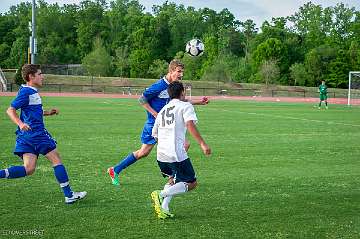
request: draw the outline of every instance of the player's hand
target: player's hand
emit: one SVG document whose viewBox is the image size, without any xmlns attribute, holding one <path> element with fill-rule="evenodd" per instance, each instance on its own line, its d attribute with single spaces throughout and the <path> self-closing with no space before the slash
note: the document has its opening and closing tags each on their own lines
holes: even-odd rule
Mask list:
<svg viewBox="0 0 360 239">
<path fill-rule="evenodd" d="M 19 127 L 21 131 L 27 131 L 31 130 L 31 128 L 28 124 L 21 122 L 20 124 L 19 122 Z"/>
<path fill-rule="evenodd" d="M 49 115 L 55 115 L 53 114 L 58 115 L 59 114 L 59 110 L 56 108 L 54 108 L 49 111 Z"/>
<path fill-rule="evenodd" d="M 209 146 L 205 143 L 201 143 L 203 144 L 200 144 L 202 150 L 205 155 L 210 155 L 211 154 L 211 150 Z"/>
<path fill-rule="evenodd" d="M 208 97 L 204 96 L 203 98 L 202 96 L 201 103 L 201 104 L 205 105 L 209 103 L 209 101 Z"/>
</svg>

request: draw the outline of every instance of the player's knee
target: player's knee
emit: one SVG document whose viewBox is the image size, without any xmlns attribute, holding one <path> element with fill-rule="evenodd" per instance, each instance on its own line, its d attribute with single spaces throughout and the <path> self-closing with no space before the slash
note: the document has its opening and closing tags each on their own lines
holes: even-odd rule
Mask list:
<svg viewBox="0 0 360 239">
<path fill-rule="evenodd" d="M 174 185 L 175 184 L 174 179 L 173 177 L 169 177 L 168 180 L 168 184 L 170 185 Z"/>
<path fill-rule="evenodd" d="M 148 156 L 150 152 L 148 151 L 145 151 L 141 152 L 140 156 L 141 154 L 140 158 L 147 157 Z"/>
<path fill-rule="evenodd" d="M 58 165 L 61 165 L 62 163 L 61 159 L 60 158 L 57 158 L 50 160 L 52 164 L 53 168 L 54 167 Z"/>
<path fill-rule="evenodd" d="M 33 165 L 26 165 L 25 168 L 26 173 L 27 177 L 28 175 L 32 175 L 35 171 L 35 166 Z"/>
<path fill-rule="evenodd" d="M 190 191 L 196 188 L 198 184 L 197 181 L 195 181 L 191 183 L 188 183 L 188 191 Z"/>
<path fill-rule="evenodd" d="M 142 149 L 138 151 L 137 154 L 138 155 L 135 155 L 137 159 L 142 159 L 140 158 L 147 157 L 150 153 L 152 151 L 148 150 L 144 150 Z"/>
</svg>

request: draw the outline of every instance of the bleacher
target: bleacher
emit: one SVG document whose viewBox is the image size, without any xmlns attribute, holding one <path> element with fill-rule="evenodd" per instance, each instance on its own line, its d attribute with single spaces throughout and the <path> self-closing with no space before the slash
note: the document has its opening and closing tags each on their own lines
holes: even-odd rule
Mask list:
<svg viewBox="0 0 360 239">
<path fill-rule="evenodd" d="M 7 91 L 7 81 L 5 76 L 1 68 L 0 69 L 0 91 L 2 92 Z"/>
</svg>

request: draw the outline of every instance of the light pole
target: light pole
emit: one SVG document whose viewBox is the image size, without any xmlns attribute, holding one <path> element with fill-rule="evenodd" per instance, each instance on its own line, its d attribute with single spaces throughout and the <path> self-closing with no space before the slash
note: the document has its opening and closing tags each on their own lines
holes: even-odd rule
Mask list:
<svg viewBox="0 0 360 239">
<path fill-rule="evenodd" d="M 35 56 L 37 52 L 36 31 L 35 33 L 35 29 L 36 28 L 35 21 L 35 14 L 36 16 L 35 7 L 35 0 L 32 0 L 32 16 L 31 29 L 30 46 L 31 64 L 35 64 L 36 63 L 36 59 Z"/>
</svg>

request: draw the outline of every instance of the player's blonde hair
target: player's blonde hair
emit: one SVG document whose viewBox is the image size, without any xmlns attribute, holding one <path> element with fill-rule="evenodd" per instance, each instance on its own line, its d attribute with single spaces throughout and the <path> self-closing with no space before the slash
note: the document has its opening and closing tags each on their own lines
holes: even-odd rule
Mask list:
<svg viewBox="0 0 360 239">
<path fill-rule="evenodd" d="M 169 72 L 175 71 L 177 67 L 181 67 L 183 70 L 185 67 L 185 66 L 180 60 L 176 59 L 175 59 L 171 61 L 169 65 Z"/>
</svg>

